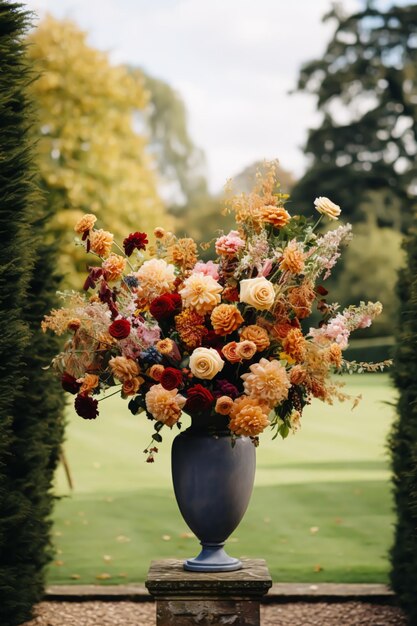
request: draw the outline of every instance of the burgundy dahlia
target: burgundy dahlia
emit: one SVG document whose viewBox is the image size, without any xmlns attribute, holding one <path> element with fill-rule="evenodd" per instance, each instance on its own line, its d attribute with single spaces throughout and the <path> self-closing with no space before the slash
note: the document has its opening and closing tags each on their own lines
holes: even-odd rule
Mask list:
<svg viewBox="0 0 417 626">
<path fill-rule="evenodd" d="M 187 412 L 192 413 L 190 414 L 201 412 L 210 409 L 215 399 L 212 393 L 206 388 L 200 384 L 196 384 L 188 389 L 187 394 L 187 400 L 184 409 Z"/>
<path fill-rule="evenodd" d="M 135 233 L 131 233 L 128 237 L 123 240 L 123 244 L 124 250 L 127 256 L 131 256 L 131 255 L 135 249 L 140 250 L 146 248 L 146 244 L 148 244 L 147 233 L 136 232 Z"/>
<path fill-rule="evenodd" d="M 225 379 L 220 379 L 216 381 L 216 388 L 214 392 L 214 397 L 228 396 L 233 399 L 237 398 L 239 394 L 237 387 Z"/>
<path fill-rule="evenodd" d="M 76 413 L 81 417 L 88 420 L 95 419 L 99 415 L 98 406 L 98 401 L 87 395 L 80 394 L 75 397 L 74 405 Z"/>
</svg>

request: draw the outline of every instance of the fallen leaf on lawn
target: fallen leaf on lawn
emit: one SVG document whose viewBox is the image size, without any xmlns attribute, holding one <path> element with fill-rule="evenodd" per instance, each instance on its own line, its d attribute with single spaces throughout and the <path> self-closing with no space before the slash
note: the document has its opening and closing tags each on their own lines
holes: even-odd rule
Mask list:
<svg viewBox="0 0 417 626">
<path fill-rule="evenodd" d="M 93 465 L 94 468 L 97 469 L 101 468 L 101 463 L 98 462 L 94 462 Z"/>
<path fill-rule="evenodd" d="M 103 555 L 103 561 L 108 562 L 112 561 L 112 556 L 108 555 Z"/>
<path fill-rule="evenodd" d="M 342 518 L 337 517 L 334 521 L 335 521 L 335 524 L 339 525 L 343 523 L 343 522 Z"/>
<path fill-rule="evenodd" d="M 315 526 L 311 527 L 310 528 L 310 532 L 311 534 L 315 534 L 319 532 L 319 527 Z"/>
<path fill-rule="evenodd" d="M 64 561 L 60 560 L 57 560 L 53 563 L 57 566 L 62 566 L 64 565 Z"/>
<path fill-rule="evenodd" d="M 57 555 L 62 555 L 63 553 L 64 552 L 60 549 L 57 549 L 56 552 Z"/>
<path fill-rule="evenodd" d="M 228 540 L 228 541 L 232 543 L 235 543 L 239 541 L 239 538 L 235 537 L 233 537 Z"/>
<path fill-rule="evenodd" d="M 162 535 L 162 540 L 166 541 L 170 541 L 171 540 L 171 536 L 166 534 L 164 535 Z"/>
<path fill-rule="evenodd" d="M 192 533 L 188 532 L 185 532 L 180 534 L 180 538 L 189 539 L 191 539 L 195 537 L 196 536 Z"/>
<path fill-rule="evenodd" d="M 120 578 L 126 578 L 128 577 L 127 573 L 119 573 L 118 576 Z"/>
<path fill-rule="evenodd" d="M 63 535 L 64 534 L 60 531 L 55 531 L 54 534 L 56 537 L 59 537 Z"/>
<path fill-rule="evenodd" d="M 116 537 L 116 541 L 119 543 L 127 543 L 131 541 L 132 540 L 128 537 L 123 535 L 120 535 Z"/>
<path fill-rule="evenodd" d="M 107 573 L 102 573 L 98 575 L 97 574 L 95 578 L 98 580 L 106 580 L 111 578 L 111 575 Z"/>
<path fill-rule="evenodd" d="M 316 564 L 313 569 L 313 571 L 317 573 L 323 571 L 323 567 L 319 564 Z"/>
<path fill-rule="evenodd" d="M 80 579 L 82 577 L 78 574 L 72 574 L 70 577 L 71 579 L 76 580 Z"/>
</svg>

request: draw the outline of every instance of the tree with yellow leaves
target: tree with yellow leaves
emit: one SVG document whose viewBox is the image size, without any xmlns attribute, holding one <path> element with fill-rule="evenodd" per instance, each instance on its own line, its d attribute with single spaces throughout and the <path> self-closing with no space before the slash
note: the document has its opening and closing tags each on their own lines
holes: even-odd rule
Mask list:
<svg viewBox="0 0 417 626">
<path fill-rule="evenodd" d="M 28 38 L 28 53 L 39 78 L 32 84 L 32 94 L 38 108 L 38 152 L 41 181 L 48 203 L 54 206 L 54 216 L 50 225 L 50 236 L 61 240 L 61 268 L 68 286 L 79 282 L 74 270 L 84 270 L 87 261 L 81 247 L 75 257 L 70 228 L 84 212 L 96 214 L 104 227 L 113 231 L 119 240 L 133 230 L 151 232 L 157 226 L 172 227 L 172 218 L 167 218 L 157 192 L 155 168 L 146 151 L 148 142 L 138 131 L 140 112 L 147 105 L 147 93 L 138 74 L 131 75 L 125 67 L 111 65 L 108 55 L 87 45 L 86 36 L 73 22 L 47 16 Z"/>
</svg>

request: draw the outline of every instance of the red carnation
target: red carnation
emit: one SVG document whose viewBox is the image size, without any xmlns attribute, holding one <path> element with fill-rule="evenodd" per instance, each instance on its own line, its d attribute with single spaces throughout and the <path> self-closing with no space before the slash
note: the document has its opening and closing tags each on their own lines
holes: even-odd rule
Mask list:
<svg viewBox="0 0 417 626">
<path fill-rule="evenodd" d="M 136 233 L 131 233 L 128 237 L 123 240 L 123 245 L 126 256 L 131 256 L 131 255 L 135 249 L 140 250 L 146 248 L 146 244 L 148 244 L 147 233 L 135 232 Z"/>
<path fill-rule="evenodd" d="M 187 400 L 184 409 L 187 412 L 192 414 L 202 412 L 210 409 L 214 401 L 214 397 L 212 393 L 208 389 L 204 387 L 200 384 L 197 384 L 187 390 Z"/>
<path fill-rule="evenodd" d="M 68 372 L 64 372 L 62 375 L 61 380 L 61 384 L 63 389 L 68 392 L 73 394 L 77 394 L 81 386 L 81 383 L 78 383 L 75 377 L 69 374 Z"/>
<path fill-rule="evenodd" d="M 80 394 L 75 397 L 74 405 L 76 413 L 83 418 L 88 420 L 95 419 L 99 415 L 98 406 L 98 401 L 87 395 Z"/>
<path fill-rule="evenodd" d="M 151 302 L 150 307 L 150 311 L 153 317 L 158 321 L 162 321 L 168 319 L 174 315 L 180 307 L 181 303 L 181 298 L 178 294 L 174 293 L 172 294 L 164 294 L 156 298 Z"/>
<path fill-rule="evenodd" d="M 172 390 L 176 388 L 180 387 L 183 381 L 183 376 L 181 371 L 175 368 L 170 367 L 166 367 L 163 372 L 160 379 L 160 384 L 167 390 Z"/>
<path fill-rule="evenodd" d="M 123 339 L 127 337 L 130 333 L 131 326 L 129 321 L 125 319 L 118 319 L 113 322 L 109 327 L 109 334 L 113 337 L 117 339 Z"/>
</svg>

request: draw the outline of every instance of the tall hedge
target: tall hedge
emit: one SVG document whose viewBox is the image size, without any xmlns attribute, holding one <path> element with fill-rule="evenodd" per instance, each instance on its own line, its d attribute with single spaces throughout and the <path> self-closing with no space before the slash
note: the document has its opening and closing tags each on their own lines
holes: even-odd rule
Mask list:
<svg viewBox="0 0 417 626">
<path fill-rule="evenodd" d="M 396 510 L 396 520 L 394 541 L 391 551 L 391 583 L 409 617 L 410 624 L 417 625 L 417 379 L 416 375 L 417 369 L 417 217 L 405 241 L 407 259 L 406 267 L 400 272 L 397 289 L 400 300 L 400 306 L 393 376 L 398 392 L 397 418 L 394 424 L 389 441 L 392 461 L 394 498 Z"/>
<path fill-rule="evenodd" d="M 26 90 L 33 77 L 25 56 L 24 36 L 29 25 L 29 16 L 20 4 L 0 0 L 0 238 L 0 473 L 0 625 L 15 626 L 30 618 L 33 605 L 43 597 L 45 566 L 50 557 L 50 517 L 53 501 L 51 483 L 63 434 L 62 399 L 55 381 L 41 369 L 57 350 L 56 339 L 41 333 L 40 324 L 43 315 L 54 304 L 57 279 L 53 274 L 56 250 L 44 245 L 43 233 L 49 218 L 46 212 L 46 204 L 37 192 L 32 140 L 33 111 Z"/>
</svg>

